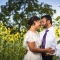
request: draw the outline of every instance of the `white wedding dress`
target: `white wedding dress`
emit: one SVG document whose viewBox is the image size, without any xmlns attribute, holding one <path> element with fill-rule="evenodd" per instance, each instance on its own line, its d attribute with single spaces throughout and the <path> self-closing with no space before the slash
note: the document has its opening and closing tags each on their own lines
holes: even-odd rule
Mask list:
<svg viewBox="0 0 60 60">
<path fill-rule="evenodd" d="M 35 42 L 36 47 L 35 45 L 36 48 L 40 48 L 41 44 L 40 38 L 38 33 L 37 32 L 35 33 L 31 31 L 28 31 L 26 34 L 26 36 L 24 40 L 23 45 L 28 51 L 26 55 L 24 56 L 24 60 L 42 60 L 42 58 L 41 53 L 39 53 L 31 52 L 27 44 L 27 41 L 31 42 Z"/>
</svg>

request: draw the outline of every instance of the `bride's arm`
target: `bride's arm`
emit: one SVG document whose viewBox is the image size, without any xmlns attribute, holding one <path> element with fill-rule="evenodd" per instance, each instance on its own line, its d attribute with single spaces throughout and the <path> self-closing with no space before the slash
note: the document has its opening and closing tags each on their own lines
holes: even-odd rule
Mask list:
<svg viewBox="0 0 60 60">
<path fill-rule="evenodd" d="M 55 53 L 53 52 L 55 51 L 50 48 L 43 49 L 41 48 L 36 48 L 35 43 L 36 42 L 27 42 L 29 49 L 33 52 L 43 53 L 42 52 Z"/>
</svg>

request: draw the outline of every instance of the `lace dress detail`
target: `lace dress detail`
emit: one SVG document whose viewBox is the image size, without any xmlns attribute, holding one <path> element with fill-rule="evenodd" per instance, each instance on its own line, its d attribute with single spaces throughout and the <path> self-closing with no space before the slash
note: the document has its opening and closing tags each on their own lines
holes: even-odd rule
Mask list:
<svg viewBox="0 0 60 60">
<path fill-rule="evenodd" d="M 41 53 L 39 53 L 31 52 L 27 44 L 27 40 L 29 42 L 35 42 L 35 46 L 36 48 L 40 48 L 41 44 L 40 37 L 38 33 L 36 32 L 37 33 L 30 31 L 29 30 L 26 34 L 26 36 L 23 43 L 23 47 L 27 49 L 28 51 L 26 55 L 24 56 L 24 60 L 42 60 L 42 58 Z"/>
</svg>

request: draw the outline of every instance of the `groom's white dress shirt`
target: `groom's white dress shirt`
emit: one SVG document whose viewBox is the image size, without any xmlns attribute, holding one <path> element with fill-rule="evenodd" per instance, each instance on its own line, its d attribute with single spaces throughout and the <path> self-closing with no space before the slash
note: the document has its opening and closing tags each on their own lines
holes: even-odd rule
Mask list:
<svg viewBox="0 0 60 60">
<path fill-rule="evenodd" d="M 53 27 L 51 27 L 47 30 L 50 30 L 47 32 L 46 39 L 45 48 L 46 48 L 50 47 L 56 51 L 56 47 L 57 43 L 55 35 L 55 32 Z M 46 29 L 45 29 L 41 32 L 40 33 L 40 37 L 41 43 L 43 38 L 43 37 L 45 33 Z M 54 52 L 54 54 L 55 54 L 55 53 Z"/>
</svg>

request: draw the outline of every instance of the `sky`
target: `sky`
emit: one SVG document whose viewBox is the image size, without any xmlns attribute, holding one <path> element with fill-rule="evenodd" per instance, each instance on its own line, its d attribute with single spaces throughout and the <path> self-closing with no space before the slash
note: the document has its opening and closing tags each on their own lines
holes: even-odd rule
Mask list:
<svg viewBox="0 0 60 60">
<path fill-rule="evenodd" d="M 54 19 L 55 18 L 58 16 L 60 16 L 60 6 L 59 8 L 60 4 L 60 0 L 39 0 L 39 3 L 43 2 L 48 4 L 53 6 L 51 7 L 56 10 L 56 14 L 53 15 Z"/>
<path fill-rule="evenodd" d="M 60 0 L 38 0 L 40 4 L 42 2 L 46 3 L 53 6 L 51 7 L 56 10 L 56 14 L 53 15 L 54 19 L 55 18 L 58 16 L 60 16 L 60 6 L 59 8 L 60 4 Z M 0 6 L 3 5 L 5 5 L 8 0 L 0 0 Z M 1 11 L 1 10 L 0 9 L 0 11 Z"/>
</svg>

